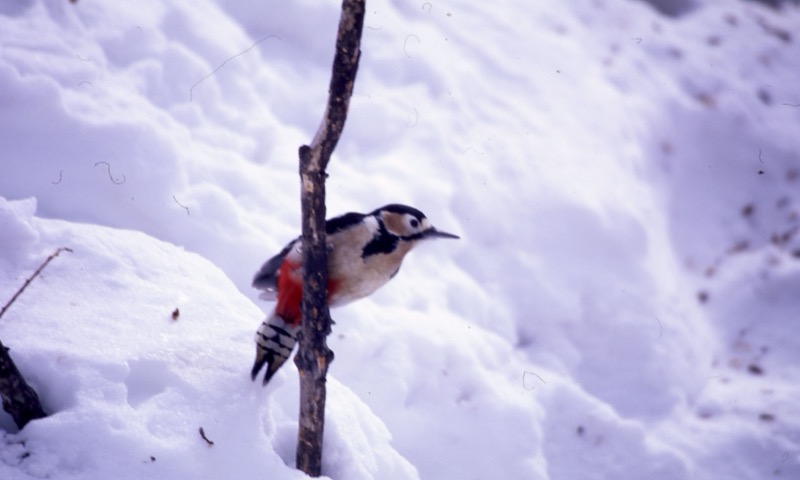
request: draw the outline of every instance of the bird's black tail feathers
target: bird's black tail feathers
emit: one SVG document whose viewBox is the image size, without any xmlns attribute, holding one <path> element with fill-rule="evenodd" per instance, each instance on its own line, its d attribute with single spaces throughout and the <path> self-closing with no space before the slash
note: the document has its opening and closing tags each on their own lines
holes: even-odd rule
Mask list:
<svg viewBox="0 0 800 480">
<path fill-rule="evenodd" d="M 256 356 L 251 373 L 251 377 L 254 382 L 262 368 L 267 365 L 266 371 L 263 381 L 263 385 L 267 384 L 272 377 L 290 356 L 296 343 L 296 336 L 299 326 L 286 323 L 281 317 L 273 313 L 272 315 L 263 321 L 255 336 L 256 344 Z"/>
</svg>

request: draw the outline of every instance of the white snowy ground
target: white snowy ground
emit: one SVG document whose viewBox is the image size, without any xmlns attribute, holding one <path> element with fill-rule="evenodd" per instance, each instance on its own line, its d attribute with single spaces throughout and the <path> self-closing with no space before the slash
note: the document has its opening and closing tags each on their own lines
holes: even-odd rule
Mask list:
<svg viewBox="0 0 800 480">
<path fill-rule="evenodd" d="M 800 479 L 800 11 L 731 0 L 674 2 L 667 17 L 645 2 L 588 0 L 504 3 L 369 0 L 361 64 L 346 130 L 329 170 L 328 208 L 331 215 L 398 202 L 418 206 L 438 227 L 462 235 L 461 241 L 432 243 L 412 253 L 398 278 L 371 298 L 335 311 L 323 473 L 332 479 Z M 299 232 L 296 150 L 313 136 L 324 105 L 339 5 L 336 1 L 251 2 L 193 1 L 7 0 L 0 3 L 0 298 L 4 302 L 52 251 L 67 247 L 0 320 L 0 336 L 51 414 L 18 432 L 7 414 L 0 414 L 0 479 L 303 478 L 294 468 L 298 375 L 290 365 L 265 389 L 249 380 L 253 332 L 271 305 L 257 302 L 248 282 L 261 263 Z"/>
</svg>

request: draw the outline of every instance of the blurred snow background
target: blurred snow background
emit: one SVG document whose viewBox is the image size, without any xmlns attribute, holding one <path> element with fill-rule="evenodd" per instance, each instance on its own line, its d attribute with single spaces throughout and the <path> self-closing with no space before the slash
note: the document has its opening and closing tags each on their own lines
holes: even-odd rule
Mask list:
<svg viewBox="0 0 800 480">
<path fill-rule="evenodd" d="M 461 242 L 433 243 L 412 253 L 398 277 L 373 297 L 334 312 L 324 474 L 335 479 L 591 479 L 800 478 L 800 166 L 800 11 L 790 1 L 780 9 L 745 1 L 618 2 L 590 0 L 517 4 L 369 0 L 362 57 L 346 130 L 329 168 L 328 211 L 332 215 L 398 202 L 419 207 L 438 227 L 462 235 Z M 286 367 L 266 389 L 249 381 L 253 333 L 271 304 L 259 303 L 249 284 L 255 269 L 300 230 L 296 149 L 311 139 L 323 111 L 339 11 L 339 2 L 170 1 L 125 3 L 95 0 L 7 0 L 0 4 L 0 295 L 3 304 L 53 249 L 67 245 L 75 251 L 57 258 L 0 321 L 0 336 L 52 415 L 17 432 L 10 417 L 0 412 L 0 478 L 303 478 L 293 469 L 297 414 L 297 377 Z M 209 447 L 197 432 L 201 426 L 215 445 Z"/>
</svg>

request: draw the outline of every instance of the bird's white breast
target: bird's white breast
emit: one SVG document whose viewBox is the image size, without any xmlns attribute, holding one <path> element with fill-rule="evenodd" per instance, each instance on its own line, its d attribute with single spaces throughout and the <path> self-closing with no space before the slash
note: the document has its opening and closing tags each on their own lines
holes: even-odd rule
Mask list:
<svg viewBox="0 0 800 480">
<path fill-rule="evenodd" d="M 368 217 L 373 223 L 367 221 L 353 228 L 328 238 L 333 248 L 329 253 L 328 266 L 329 280 L 333 282 L 335 289 L 329 300 L 329 305 L 333 307 L 342 305 L 367 296 L 371 294 L 390 280 L 400 267 L 405 254 L 410 250 L 411 245 L 401 241 L 395 250 L 387 254 L 376 254 L 362 257 L 363 248 L 373 237 L 379 228 L 377 222 L 373 217 Z"/>
</svg>

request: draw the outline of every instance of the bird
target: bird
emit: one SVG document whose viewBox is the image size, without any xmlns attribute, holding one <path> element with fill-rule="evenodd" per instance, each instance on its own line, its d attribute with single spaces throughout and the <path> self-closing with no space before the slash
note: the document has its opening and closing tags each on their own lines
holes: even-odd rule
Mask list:
<svg viewBox="0 0 800 480">
<path fill-rule="evenodd" d="M 437 230 L 419 209 L 400 204 L 388 204 L 367 214 L 351 212 L 327 220 L 325 226 L 328 251 L 327 260 L 328 277 L 327 300 L 329 308 L 338 307 L 368 296 L 384 285 L 397 274 L 405 256 L 416 245 L 426 240 L 435 238 L 458 239 L 457 235 Z M 298 237 L 289 243 L 277 254 L 265 262 L 253 278 L 252 286 L 261 291 L 260 299 L 276 302 L 274 310 L 261 324 L 255 335 L 256 354 L 250 377 L 254 382 L 265 365 L 266 369 L 262 385 L 266 385 L 293 352 L 301 321 L 302 278 L 303 272 L 302 238 Z"/>
</svg>

